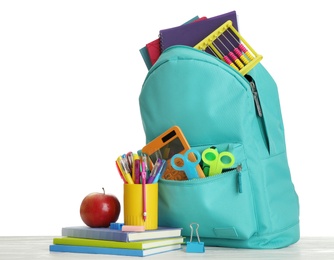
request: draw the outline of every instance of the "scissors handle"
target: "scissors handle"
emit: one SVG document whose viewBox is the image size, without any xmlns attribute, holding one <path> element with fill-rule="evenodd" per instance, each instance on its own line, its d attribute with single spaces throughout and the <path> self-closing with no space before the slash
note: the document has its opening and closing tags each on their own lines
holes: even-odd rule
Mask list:
<svg viewBox="0 0 334 260">
<path fill-rule="evenodd" d="M 235 159 L 232 153 L 227 151 L 224 151 L 219 154 L 219 161 L 222 166 L 222 169 L 231 167 L 234 163 Z"/>
<path fill-rule="evenodd" d="M 219 155 L 217 149 L 212 147 L 205 149 L 202 153 L 202 159 L 204 163 L 210 166 L 213 166 L 217 161 L 217 159 Z"/>
<path fill-rule="evenodd" d="M 187 176 L 188 179 L 198 178 L 199 176 L 196 167 L 199 163 L 201 159 L 200 154 L 197 150 L 193 149 L 189 149 L 184 155 L 182 154 L 175 154 L 171 159 L 171 164 L 174 169 L 180 171 L 184 171 Z M 193 161 L 189 158 L 192 152 L 196 157 L 196 161 Z M 178 165 L 178 163 L 183 165 Z"/>
<path fill-rule="evenodd" d="M 222 172 L 224 170 L 223 169 L 231 167 L 234 163 L 235 159 L 232 153 L 226 151 L 219 153 L 218 153 L 217 149 L 213 148 L 208 148 L 203 151 L 202 155 L 202 159 L 205 164 L 209 165 L 209 176 L 211 176 Z"/>
</svg>

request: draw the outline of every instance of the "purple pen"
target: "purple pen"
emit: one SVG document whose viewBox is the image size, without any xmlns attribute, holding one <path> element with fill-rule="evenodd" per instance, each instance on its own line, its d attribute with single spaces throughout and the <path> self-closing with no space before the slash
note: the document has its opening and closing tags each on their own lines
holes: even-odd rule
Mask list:
<svg viewBox="0 0 334 260">
<path fill-rule="evenodd" d="M 154 180 L 159 169 L 161 165 L 162 160 L 159 158 L 158 158 L 153 167 L 150 175 L 148 179 L 147 184 L 149 184 L 153 183 Z"/>
</svg>

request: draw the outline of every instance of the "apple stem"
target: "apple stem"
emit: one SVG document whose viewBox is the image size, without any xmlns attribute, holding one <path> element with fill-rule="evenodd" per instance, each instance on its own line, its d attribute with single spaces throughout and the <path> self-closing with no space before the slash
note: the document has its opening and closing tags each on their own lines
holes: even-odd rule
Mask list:
<svg viewBox="0 0 334 260">
<path fill-rule="evenodd" d="M 105 194 L 105 190 L 103 186 L 102 189 L 104 194 Z"/>
</svg>

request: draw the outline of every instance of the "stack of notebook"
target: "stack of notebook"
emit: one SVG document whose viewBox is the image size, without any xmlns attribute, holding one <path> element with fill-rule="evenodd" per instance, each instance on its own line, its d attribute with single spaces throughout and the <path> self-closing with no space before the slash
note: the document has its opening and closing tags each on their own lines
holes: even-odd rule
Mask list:
<svg viewBox="0 0 334 260">
<path fill-rule="evenodd" d="M 169 47 L 176 45 L 184 45 L 193 47 L 230 19 L 235 29 L 238 30 L 237 16 L 236 11 L 231 11 L 217 16 L 211 17 L 205 17 L 207 16 L 200 17 L 196 16 L 182 25 L 165 29 L 159 30 L 159 38 L 152 41 L 139 50 L 148 69 L 154 64 L 159 57 L 162 52 Z M 226 44 L 226 39 L 222 41 Z"/>
<path fill-rule="evenodd" d="M 52 252 L 64 252 L 79 253 L 102 254 L 114 255 L 137 256 L 146 256 L 181 249 L 181 245 L 184 243 L 184 239 L 181 235 L 181 228 L 164 228 L 160 227 L 155 230 L 148 230 L 140 232 L 130 232 L 107 228 L 92 228 L 85 226 L 78 226 L 76 227 L 66 227 L 62 228 L 62 236 L 53 238 L 53 244 L 48 248 Z"/>
</svg>

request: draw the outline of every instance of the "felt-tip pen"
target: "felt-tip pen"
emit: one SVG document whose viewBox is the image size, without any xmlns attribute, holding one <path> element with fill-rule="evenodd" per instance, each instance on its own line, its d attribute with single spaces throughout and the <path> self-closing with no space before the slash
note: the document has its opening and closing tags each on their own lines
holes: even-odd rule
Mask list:
<svg viewBox="0 0 334 260">
<path fill-rule="evenodd" d="M 147 181 L 147 184 L 153 183 L 154 179 L 155 179 L 156 175 L 157 174 L 159 169 L 160 169 L 162 161 L 162 159 L 158 158 L 154 165 L 150 175 Z"/>
<path fill-rule="evenodd" d="M 160 177 L 164 172 L 166 170 L 166 166 L 167 166 L 166 160 L 162 159 L 159 167 L 155 176 L 154 181 L 153 179 L 152 184 L 155 183 L 157 183 L 159 181 Z"/>
<path fill-rule="evenodd" d="M 126 160 L 126 157 L 122 156 L 117 159 L 117 162 L 121 163 L 120 164 L 119 166 L 125 180 L 126 180 L 127 184 L 134 184 L 133 180 L 132 179 L 131 175 L 129 171 L 125 160 Z"/>
</svg>

